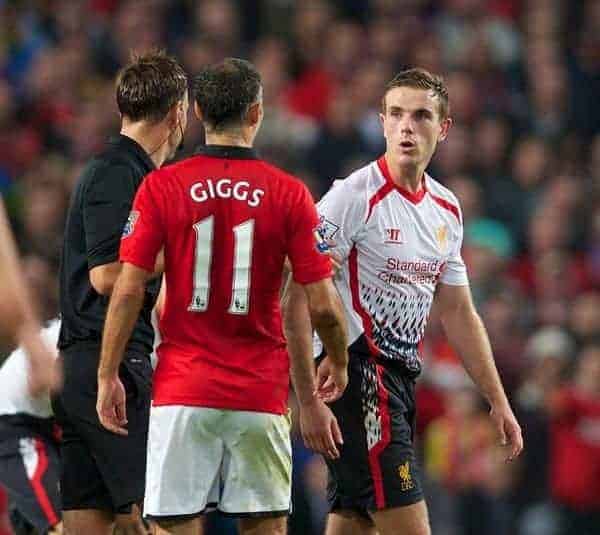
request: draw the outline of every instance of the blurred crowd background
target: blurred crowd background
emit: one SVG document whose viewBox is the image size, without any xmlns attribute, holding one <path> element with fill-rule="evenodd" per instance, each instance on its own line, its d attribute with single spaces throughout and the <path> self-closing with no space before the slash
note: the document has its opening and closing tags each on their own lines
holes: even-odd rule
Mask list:
<svg viewBox="0 0 600 535">
<path fill-rule="evenodd" d="M 114 96 L 114 74 L 134 51 L 160 46 L 179 58 L 191 76 L 201 65 L 234 55 L 253 61 L 263 75 L 266 116 L 256 144 L 262 156 L 302 177 L 318 199 L 337 178 L 379 156 L 385 150 L 378 115 L 383 88 L 396 71 L 408 66 L 421 66 L 446 77 L 454 125 L 447 141 L 440 146 L 428 173 L 455 191 L 463 206 L 465 225 L 464 252 L 477 305 L 490 333 L 498 367 L 525 431 L 525 453 L 516 463 L 506 464 L 482 404 L 433 317 L 423 349 L 426 370 L 420 380 L 418 438 L 434 535 L 544 535 L 600 533 L 600 2 L 596 0 L 144 0 L 0 0 L 0 188 L 10 211 L 28 275 L 47 318 L 57 314 L 57 264 L 69 194 L 84 162 L 120 127 Z M 322 461 L 304 449 L 296 431 L 292 534 L 321 534 L 326 508 L 324 493 L 326 477 Z M 181 156 L 190 155 L 204 137 L 199 123 L 191 118 Z M 228 533 L 231 525 L 212 517 L 213 533 Z"/>
</svg>

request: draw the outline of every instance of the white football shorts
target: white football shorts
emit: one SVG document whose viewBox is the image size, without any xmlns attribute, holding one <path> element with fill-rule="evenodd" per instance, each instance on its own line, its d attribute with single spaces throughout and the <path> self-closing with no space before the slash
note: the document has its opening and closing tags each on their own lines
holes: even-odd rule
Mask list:
<svg viewBox="0 0 600 535">
<path fill-rule="evenodd" d="M 188 406 L 152 406 L 150 416 L 144 513 L 150 517 L 196 515 L 215 508 L 226 514 L 239 515 L 263 514 L 282 515 L 291 511 L 291 467 L 290 416 L 258 412 L 226 410 Z"/>
</svg>

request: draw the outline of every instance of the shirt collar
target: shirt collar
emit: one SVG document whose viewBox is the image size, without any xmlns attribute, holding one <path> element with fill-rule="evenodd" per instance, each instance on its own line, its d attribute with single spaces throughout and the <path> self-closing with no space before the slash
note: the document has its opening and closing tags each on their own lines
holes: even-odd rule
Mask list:
<svg viewBox="0 0 600 535">
<path fill-rule="evenodd" d="M 401 195 L 414 204 L 421 202 L 427 193 L 426 175 L 424 172 L 421 182 L 421 188 L 416 192 L 412 192 L 396 184 L 391 175 L 385 156 L 382 156 L 377 160 L 377 164 L 381 173 L 390 186 L 401 194 Z"/>
<path fill-rule="evenodd" d="M 140 144 L 133 139 L 123 134 L 119 134 L 109 139 L 109 143 L 121 149 L 130 151 L 141 161 L 143 165 L 149 172 L 157 168 L 156 167 L 153 161 Z"/>
<path fill-rule="evenodd" d="M 247 147 L 220 145 L 202 145 L 196 150 L 195 154 L 200 155 L 219 158 L 255 160 L 260 158 L 259 157 L 255 149 Z"/>
</svg>

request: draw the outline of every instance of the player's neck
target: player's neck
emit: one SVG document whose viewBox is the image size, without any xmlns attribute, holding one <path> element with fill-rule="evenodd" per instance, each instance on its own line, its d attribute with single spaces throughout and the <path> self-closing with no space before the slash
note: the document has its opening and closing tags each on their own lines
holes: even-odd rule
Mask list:
<svg viewBox="0 0 600 535">
<path fill-rule="evenodd" d="M 169 156 L 170 149 L 169 138 L 171 133 L 165 132 L 165 129 L 160 127 L 160 125 L 149 125 L 141 121 L 139 122 L 123 122 L 120 133 L 136 141 L 144 150 L 153 162 L 156 168 L 160 168 Z"/>
<path fill-rule="evenodd" d="M 402 165 L 394 161 L 394 159 L 386 152 L 385 159 L 393 182 L 398 186 L 412 193 L 417 193 L 423 188 L 423 178 L 425 170 L 425 166 L 406 165 Z"/>
<path fill-rule="evenodd" d="M 240 131 L 235 133 L 227 132 L 228 133 L 222 132 L 206 132 L 205 139 L 206 145 L 234 146 L 251 148 L 253 140 L 252 137 Z"/>
</svg>

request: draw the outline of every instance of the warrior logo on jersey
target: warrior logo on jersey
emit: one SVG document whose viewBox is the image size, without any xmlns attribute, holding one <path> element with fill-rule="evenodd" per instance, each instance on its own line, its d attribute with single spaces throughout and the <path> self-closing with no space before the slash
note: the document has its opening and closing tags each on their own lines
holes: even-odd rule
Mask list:
<svg viewBox="0 0 600 535">
<path fill-rule="evenodd" d="M 435 230 L 435 236 L 441 251 L 446 252 L 448 245 L 448 227 L 445 223 Z"/>
<path fill-rule="evenodd" d="M 393 244 L 402 244 L 403 242 L 401 230 L 397 228 L 385 228 L 385 238 L 386 238 L 384 243 Z"/>
<path fill-rule="evenodd" d="M 139 211 L 131 211 L 125 224 L 123 230 L 122 235 L 122 239 L 126 238 L 132 234 L 134 230 L 135 224 L 139 217 Z"/>
</svg>

